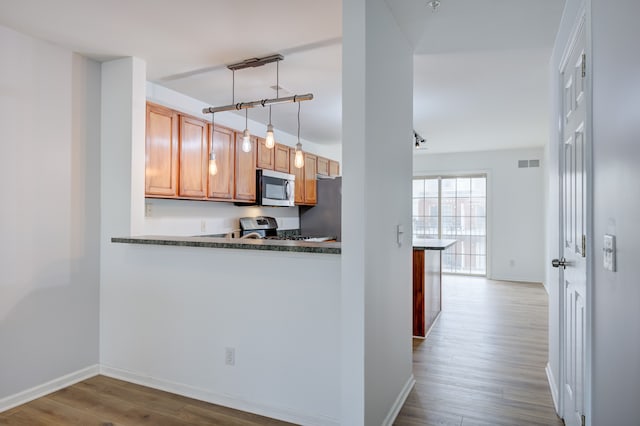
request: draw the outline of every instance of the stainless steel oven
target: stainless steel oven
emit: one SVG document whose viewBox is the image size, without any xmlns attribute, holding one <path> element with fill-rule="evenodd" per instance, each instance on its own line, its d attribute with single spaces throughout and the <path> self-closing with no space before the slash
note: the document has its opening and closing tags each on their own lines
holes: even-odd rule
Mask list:
<svg viewBox="0 0 640 426">
<path fill-rule="evenodd" d="M 290 174 L 269 170 L 257 170 L 256 175 L 256 203 L 263 206 L 294 206 L 295 186 L 295 176 Z"/>
</svg>

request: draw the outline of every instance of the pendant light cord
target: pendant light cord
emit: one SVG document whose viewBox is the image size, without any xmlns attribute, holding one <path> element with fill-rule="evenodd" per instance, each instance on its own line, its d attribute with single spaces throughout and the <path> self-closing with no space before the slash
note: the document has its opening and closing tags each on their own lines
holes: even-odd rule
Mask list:
<svg viewBox="0 0 640 426">
<path fill-rule="evenodd" d="M 300 110 L 301 104 L 302 103 L 298 102 L 298 113 L 297 117 L 298 123 L 298 143 L 300 143 Z"/>
</svg>

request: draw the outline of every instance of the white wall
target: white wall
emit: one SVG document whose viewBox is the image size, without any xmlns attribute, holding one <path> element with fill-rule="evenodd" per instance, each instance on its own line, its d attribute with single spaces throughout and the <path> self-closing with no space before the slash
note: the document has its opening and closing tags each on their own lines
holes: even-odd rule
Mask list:
<svg viewBox="0 0 640 426">
<path fill-rule="evenodd" d="M 103 263 L 101 299 L 101 362 L 108 374 L 208 401 L 302 424 L 339 424 L 340 330 L 340 256 L 316 254 L 112 244 Z M 224 360 L 226 347 L 235 348 L 235 366 L 226 366 Z"/>
<path fill-rule="evenodd" d="M 411 201 L 411 142 L 412 128 L 413 52 L 383 0 L 343 1 L 343 151 L 344 171 L 343 175 L 342 334 L 343 355 L 342 362 L 342 423 L 350 425 L 377 425 L 390 422 L 403 396 L 413 384 L 411 356 Z M 396 240 L 396 227 L 399 223 L 405 230 L 400 247 Z"/>
<path fill-rule="evenodd" d="M 0 27 L 0 55 L 3 59 L 0 69 L 0 177 L 4 183 L 2 206 L 0 210 L 0 233 L 3 242 L 0 251 L 0 386 L 0 411 L 3 398 L 96 364 L 98 359 L 99 215 L 99 153 L 100 65 L 58 47 Z"/>
<path fill-rule="evenodd" d="M 415 153 L 413 163 L 413 176 L 427 176 L 450 175 L 469 173 L 487 173 L 487 228 L 488 278 L 502 280 L 537 282 L 544 282 L 544 200 L 543 179 L 545 167 L 542 148 L 443 154 Z M 540 168 L 518 168 L 518 160 L 531 160 L 540 159 Z"/>
<path fill-rule="evenodd" d="M 144 218 L 143 234 L 168 235 L 189 235 L 226 233 L 239 228 L 238 218 L 246 216 L 267 215 L 277 218 L 279 229 L 299 229 L 299 216 L 298 207 L 283 208 L 255 207 L 241 207 L 225 202 L 179 201 L 175 200 L 147 199 L 146 203 L 151 205 L 151 216 Z M 207 120 L 211 120 L 211 114 L 202 114 L 202 109 L 210 105 L 172 90 L 147 81 L 146 87 L 148 100 Z M 302 140 L 304 150 L 339 161 L 341 157 L 341 150 L 334 145 L 323 145 L 304 140 Z M 216 123 L 236 129 L 243 129 L 246 123 L 243 116 L 230 112 L 216 114 Z M 297 142 L 297 137 L 283 132 L 277 132 L 278 142 L 293 147 Z M 252 134 L 262 134 L 265 130 L 264 124 L 249 120 L 249 128 Z"/>
<path fill-rule="evenodd" d="M 134 57 L 102 63 L 102 76 L 102 229 L 100 301 L 100 361 L 107 374 L 213 402 L 303 424 L 338 424 L 339 418 L 340 255 L 331 255 L 176 247 L 136 246 L 110 243 L 110 237 L 128 235 L 130 228 L 143 214 L 139 207 L 144 201 L 139 173 L 144 171 L 144 157 L 137 154 L 145 141 L 139 130 L 144 128 L 144 62 Z M 224 366 L 225 347 L 236 349 L 236 366 Z"/>
<path fill-rule="evenodd" d="M 591 0 L 593 101 L 593 119 L 594 243 L 593 247 L 594 261 L 593 322 L 594 331 L 593 352 L 593 425 L 638 424 L 638 403 L 640 399 L 640 266 L 640 227 L 638 219 L 640 210 L 640 195 L 638 189 L 640 178 L 640 109 L 638 105 L 640 98 L 640 57 L 637 45 L 640 35 L 637 19 L 640 14 L 640 2 L 633 0 L 609 1 Z M 617 239 L 617 273 L 606 271 L 602 268 L 603 234 L 615 234 Z"/>
</svg>

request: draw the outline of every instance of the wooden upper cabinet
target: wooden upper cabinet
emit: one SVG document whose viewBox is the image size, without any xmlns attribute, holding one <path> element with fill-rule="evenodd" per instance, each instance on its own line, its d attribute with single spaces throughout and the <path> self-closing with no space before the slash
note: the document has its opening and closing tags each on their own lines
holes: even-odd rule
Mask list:
<svg viewBox="0 0 640 426">
<path fill-rule="evenodd" d="M 236 132 L 235 155 L 235 199 L 242 201 L 255 201 L 256 199 L 256 138 L 251 136 L 251 142 L 252 148 L 250 152 L 246 153 L 242 151 L 242 132 Z"/>
<path fill-rule="evenodd" d="M 329 176 L 330 174 L 329 159 L 319 156 L 317 156 L 317 173 L 318 175 Z"/>
<path fill-rule="evenodd" d="M 295 176 L 295 180 L 294 189 L 295 187 L 294 202 L 296 204 L 304 204 L 304 191 L 305 187 L 304 182 L 304 168 L 296 168 L 294 164 L 295 156 L 295 149 L 291 148 L 289 154 L 290 164 L 290 169 L 289 173 L 293 174 Z"/>
<path fill-rule="evenodd" d="M 304 179 L 305 185 L 304 196 L 305 204 L 314 205 L 317 203 L 317 158 L 315 155 L 308 153 L 304 153 Z"/>
<path fill-rule="evenodd" d="M 329 176 L 339 176 L 340 174 L 340 169 L 339 171 L 340 165 L 339 167 L 339 162 L 333 160 L 329 160 Z"/>
<path fill-rule="evenodd" d="M 179 161 L 180 165 L 179 196 L 189 198 L 205 198 L 207 193 L 208 139 L 208 133 L 207 122 L 194 118 L 180 115 L 180 126 Z"/>
<path fill-rule="evenodd" d="M 216 175 L 212 175 L 208 174 L 208 167 L 207 165 L 208 183 L 209 183 L 207 197 L 214 199 L 231 200 L 234 196 L 235 168 L 235 131 L 221 126 L 216 126 L 213 134 L 212 143 L 210 150 L 213 149 L 215 154 L 218 171 Z M 211 135 L 212 125 L 208 123 L 209 135 Z"/>
<path fill-rule="evenodd" d="M 290 173 L 290 163 L 289 159 L 290 153 L 290 149 L 288 146 L 276 143 L 274 150 L 274 158 L 275 156 L 274 165 L 274 170 L 279 171 L 285 173 Z"/>
<path fill-rule="evenodd" d="M 264 169 L 274 170 L 275 152 L 275 147 L 270 149 L 266 147 L 266 140 L 263 138 L 257 138 L 257 168 Z"/>
<path fill-rule="evenodd" d="M 146 110 L 145 181 L 145 192 L 146 196 L 167 197 L 177 197 L 178 188 L 178 114 L 170 109 L 158 105 L 147 103 Z"/>
</svg>

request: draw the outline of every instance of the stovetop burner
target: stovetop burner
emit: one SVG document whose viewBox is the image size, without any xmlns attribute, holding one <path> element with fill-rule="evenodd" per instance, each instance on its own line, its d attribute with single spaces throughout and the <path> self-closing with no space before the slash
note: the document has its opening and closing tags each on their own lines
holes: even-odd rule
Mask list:
<svg viewBox="0 0 640 426">
<path fill-rule="evenodd" d="M 320 242 L 333 241 L 337 238 L 333 237 L 320 237 L 316 236 L 294 235 L 283 235 L 279 236 L 268 236 L 264 239 L 275 240 L 284 240 L 297 241 L 316 242 Z"/>
</svg>

